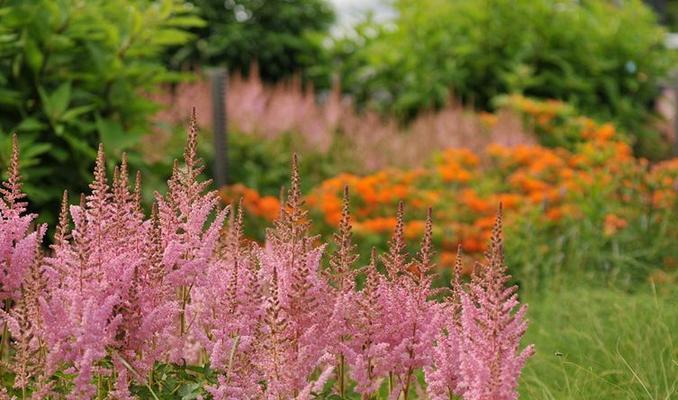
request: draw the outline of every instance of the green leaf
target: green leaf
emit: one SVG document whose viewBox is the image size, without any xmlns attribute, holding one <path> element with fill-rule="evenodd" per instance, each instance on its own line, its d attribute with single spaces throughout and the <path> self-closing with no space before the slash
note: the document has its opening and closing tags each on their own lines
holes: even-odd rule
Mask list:
<svg viewBox="0 0 678 400">
<path fill-rule="evenodd" d="M 26 59 L 26 61 L 30 69 L 35 73 L 39 72 L 42 67 L 44 60 L 44 56 L 40 50 L 36 42 L 29 36 L 30 32 L 24 36 L 25 45 L 24 46 L 24 52 Z"/>
<path fill-rule="evenodd" d="M 176 17 L 172 19 L 168 25 L 170 26 L 183 27 L 202 27 L 206 26 L 206 21 L 205 21 L 199 17 L 195 16 L 184 16 L 180 17 Z"/>
<path fill-rule="evenodd" d="M 81 115 L 86 113 L 94 109 L 95 109 L 96 105 L 92 104 L 90 105 L 80 106 L 72 108 L 63 113 L 60 120 L 68 122 L 73 120 Z"/>
<path fill-rule="evenodd" d="M 70 101 L 71 91 L 71 82 L 63 82 L 52 94 L 48 95 L 42 87 L 39 88 L 39 93 L 43 103 L 43 107 L 48 118 L 53 123 L 59 120 L 66 110 Z"/>
<path fill-rule="evenodd" d="M 36 118 L 32 117 L 28 117 L 21 122 L 14 130 L 21 132 L 22 131 L 37 131 L 45 129 L 47 126 Z"/>
<path fill-rule="evenodd" d="M 177 45 L 182 44 L 188 41 L 193 35 L 185 31 L 176 29 L 162 29 L 157 32 L 153 37 L 153 43 L 161 45 Z"/>
<path fill-rule="evenodd" d="M 70 147 L 78 157 L 83 156 L 89 159 L 94 159 L 96 155 L 96 152 L 89 143 L 73 135 L 65 135 L 64 138 L 68 143 Z"/>
<path fill-rule="evenodd" d="M 12 106 L 16 106 L 20 104 L 21 98 L 21 92 L 9 89 L 0 88 L 0 104 Z"/>
</svg>

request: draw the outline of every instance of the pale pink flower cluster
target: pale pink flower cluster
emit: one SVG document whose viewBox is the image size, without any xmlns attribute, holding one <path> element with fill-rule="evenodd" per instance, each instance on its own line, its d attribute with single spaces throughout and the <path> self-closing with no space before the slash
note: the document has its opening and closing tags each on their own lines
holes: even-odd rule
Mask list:
<svg viewBox="0 0 678 400">
<path fill-rule="evenodd" d="M 508 277 L 503 262 L 500 214 L 486 262 L 478 266 L 470 282 L 464 284 L 457 274 L 446 302 L 434 301 L 442 292 L 431 288 L 435 270 L 432 246 L 432 222 L 429 214 L 419 252 L 410 257 L 404 238 L 404 205 L 398 206 L 398 222 L 387 253 L 379 257 L 374 250 L 369 265 L 360 269 L 352 237 L 347 191 L 339 230 L 335 235 L 328 267 L 321 262 L 327 246 L 310 233 L 310 223 L 299 187 L 297 162 L 294 156 L 291 185 L 274 226 L 268 232 L 262 246 L 244 238 L 242 207 L 220 209 L 217 195 L 198 179 L 203 169 L 196 155 L 197 133 L 193 117 L 182 166 L 176 162 L 166 195 L 157 194 L 150 218 L 142 211 L 140 175 L 131 189 L 125 157 L 108 180 L 103 151 L 100 147 L 90 193 L 70 207 L 65 193 L 60 220 L 50 252 L 42 259 L 38 247 L 45 228 L 28 229 L 34 216 L 26 216 L 18 176 L 18 155 L 10 168 L 10 177 L 3 190 L 1 240 L 3 276 L 1 292 L 7 306 L 0 315 L 8 328 L 1 343 L 14 344 L 15 388 L 30 389 L 36 399 L 54 389 L 54 376 L 61 376 L 72 400 L 94 398 L 106 390 L 113 399 L 132 399 L 131 385 L 151 387 L 155 364 L 209 365 L 217 377 L 204 389 L 215 399 L 310 399 L 330 386 L 342 397 L 352 390 L 368 399 L 386 385 L 391 399 L 405 398 L 422 391 L 416 371 L 425 371 L 428 395 L 435 399 L 449 399 L 453 394 L 467 400 L 514 399 L 520 371 L 533 349 L 518 350 L 526 326 L 524 305 L 514 312 L 518 302 L 514 288 L 506 288 Z M 112 382 L 111 389 L 102 389 L 100 381 Z"/>
<path fill-rule="evenodd" d="M 520 351 L 520 341 L 527 328 L 525 317 L 527 308 L 524 304 L 514 311 L 519 304 L 516 292 L 517 286 L 506 287 L 509 278 L 503 258 L 503 244 L 501 229 L 501 208 L 493 232 L 490 247 L 485 258 L 485 263 L 476 265 L 470 282 L 463 286 L 458 279 L 453 282 L 453 295 L 446 304 L 447 310 L 444 314 L 443 329 L 438 338 L 432 365 L 425 367 L 429 394 L 432 399 L 448 399 L 453 393 L 467 400 L 510 400 L 518 398 L 517 387 L 519 375 L 526 361 L 535 352 L 532 344 Z M 461 266 L 458 260 L 456 270 L 460 272 Z"/>
<path fill-rule="evenodd" d="M 405 126 L 394 118 L 387 118 L 372 110 L 358 110 L 349 97 L 342 95 L 338 86 L 319 97 L 298 79 L 267 86 L 260 78 L 255 64 L 248 76 L 232 75 L 228 83 L 225 109 L 230 131 L 266 139 L 276 138 L 294 132 L 295 149 L 325 153 L 337 148 L 336 144 L 348 146 L 355 156 L 353 160 L 366 172 L 379 170 L 388 167 L 416 167 L 430 159 L 431 154 L 445 148 L 468 148 L 480 154 L 491 142 L 508 146 L 534 143 L 534 136 L 522 123 L 520 117 L 509 110 L 502 111 L 496 118 L 492 116 L 488 120 L 454 102 L 441 110 L 422 113 Z M 191 105 L 197 105 L 202 112 L 197 125 L 207 128 L 212 126 L 210 83 L 201 72 L 196 72 L 193 80 L 148 95 L 165 107 L 153 118 L 161 125 L 175 126 L 189 120 Z M 144 139 L 146 156 L 150 159 L 161 160 L 165 157 L 163 142 L 171 143 L 171 133 L 158 131 Z"/>
<path fill-rule="evenodd" d="M 12 154 L 9 165 L 7 181 L 3 182 L 0 191 L 1 198 L 0 203 L 0 301 L 17 300 L 20 296 L 21 285 L 27 272 L 34 261 L 43 236 L 47 227 L 41 224 L 31 232 L 31 227 L 38 215 L 26 213 L 27 202 L 23 201 L 25 195 L 21 190 L 22 185 L 19 173 L 19 153 L 16 135 L 12 139 Z"/>
</svg>

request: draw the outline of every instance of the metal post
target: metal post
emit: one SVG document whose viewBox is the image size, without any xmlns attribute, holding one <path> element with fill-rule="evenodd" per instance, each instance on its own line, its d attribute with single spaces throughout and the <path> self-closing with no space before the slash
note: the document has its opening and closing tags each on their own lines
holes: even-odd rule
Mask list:
<svg viewBox="0 0 678 400">
<path fill-rule="evenodd" d="M 212 88 L 211 92 L 212 98 L 213 132 L 214 142 L 214 182 L 217 187 L 224 186 L 228 180 L 227 126 L 226 103 L 226 94 L 228 81 L 227 68 L 219 67 L 213 69 L 210 73 Z"/>
<path fill-rule="evenodd" d="M 678 157 L 678 84 L 672 87 L 673 93 L 673 103 L 674 108 L 673 123 L 673 134 L 671 146 L 671 156 Z"/>
</svg>

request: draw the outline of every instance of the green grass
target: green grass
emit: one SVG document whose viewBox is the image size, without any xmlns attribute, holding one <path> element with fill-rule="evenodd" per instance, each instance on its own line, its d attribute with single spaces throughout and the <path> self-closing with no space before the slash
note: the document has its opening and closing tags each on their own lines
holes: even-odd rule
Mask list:
<svg viewBox="0 0 678 400">
<path fill-rule="evenodd" d="M 678 349 L 675 345 L 675 335 L 678 330 L 678 290 L 674 287 L 656 291 L 652 288 L 632 294 L 606 289 L 578 289 L 557 293 L 553 292 L 525 299 L 530 305 L 530 327 L 526 337 L 526 343 L 535 343 L 537 352 L 524 369 L 520 387 L 521 399 L 657 399 L 668 400 L 678 398 Z"/>
</svg>

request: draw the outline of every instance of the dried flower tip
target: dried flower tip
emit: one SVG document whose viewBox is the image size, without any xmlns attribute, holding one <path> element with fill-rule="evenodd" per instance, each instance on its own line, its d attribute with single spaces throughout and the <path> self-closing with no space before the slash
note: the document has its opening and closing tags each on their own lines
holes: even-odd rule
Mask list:
<svg viewBox="0 0 678 400">
<path fill-rule="evenodd" d="M 197 119 L 196 108 L 192 107 L 190 123 L 187 138 L 186 146 L 184 152 L 184 161 L 186 166 L 189 171 L 192 171 L 197 164 Z"/>
<path fill-rule="evenodd" d="M 60 244 L 64 242 L 67 238 L 69 226 L 68 195 L 68 191 L 64 190 L 62 198 L 58 223 L 55 234 L 55 243 Z"/>
</svg>

